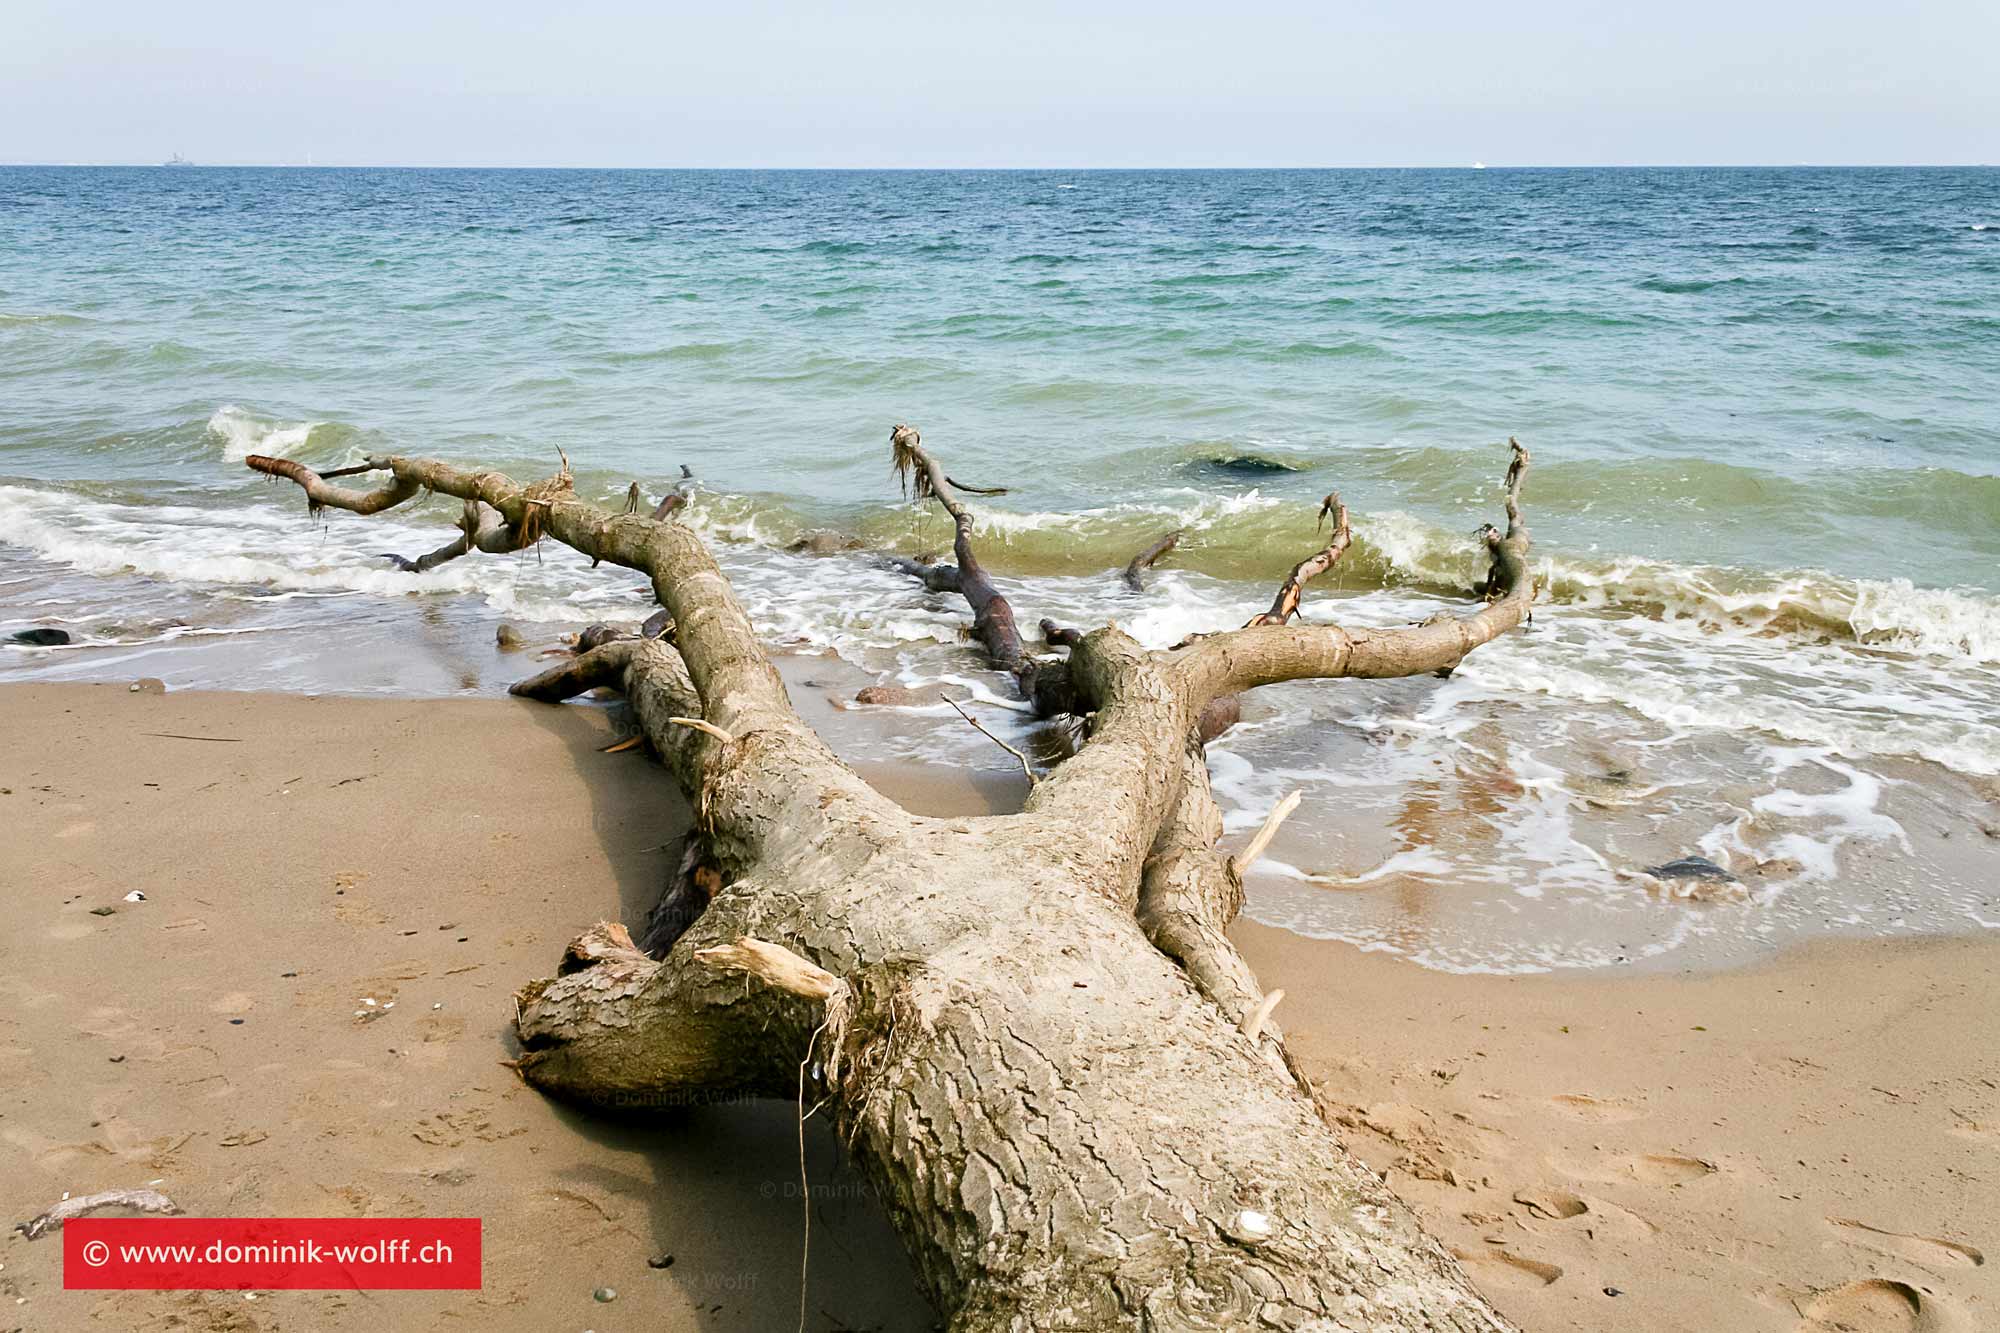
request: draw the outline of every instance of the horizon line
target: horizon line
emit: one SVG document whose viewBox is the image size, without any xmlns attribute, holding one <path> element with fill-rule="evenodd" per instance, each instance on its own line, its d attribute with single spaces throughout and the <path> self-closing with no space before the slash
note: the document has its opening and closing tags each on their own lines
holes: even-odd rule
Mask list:
<svg viewBox="0 0 2000 1333">
<path fill-rule="evenodd" d="M 907 165 L 725 166 L 492 163 L 230 161 L 226 162 L 156 161 L 0 160 L 0 168 L 93 169 L 520 171 L 643 172 L 786 172 L 863 173 L 986 172 L 990 173 L 1295 171 L 1302 172 L 1365 171 L 1460 171 L 1665 170 L 1930 169 L 1992 169 L 1996 163 L 1964 161 L 1916 162 L 1672 162 L 1377 164 L 1243 164 L 1090 166 L 1065 165 L 1033 166 Z"/>
</svg>

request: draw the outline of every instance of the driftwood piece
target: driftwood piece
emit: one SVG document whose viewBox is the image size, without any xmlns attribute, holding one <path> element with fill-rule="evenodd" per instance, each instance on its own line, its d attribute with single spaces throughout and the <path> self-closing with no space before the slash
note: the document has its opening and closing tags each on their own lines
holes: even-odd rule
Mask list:
<svg viewBox="0 0 2000 1333">
<path fill-rule="evenodd" d="M 1144 588 L 1143 573 L 1163 556 L 1177 546 L 1182 536 L 1181 530 L 1176 529 L 1166 533 L 1134 556 L 1123 571 L 1123 581 L 1133 592 L 1142 592 Z"/>
<path fill-rule="evenodd" d="M 1083 746 L 1033 786 L 1019 814 L 964 821 L 910 815 L 856 776 L 797 715 L 726 578 L 686 524 L 600 510 L 553 486 L 406 457 L 370 460 L 389 480 L 376 492 L 341 491 L 297 464 L 259 458 L 251 466 L 299 482 L 318 505 L 373 513 L 428 489 L 487 505 L 519 531 L 532 511 L 542 532 L 592 557 L 645 572 L 675 628 L 673 641 L 616 638 L 515 686 L 518 696 L 550 702 L 615 687 L 695 810 L 695 845 L 682 856 L 704 887 L 681 897 L 674 939 L 656 957 L 604 926 L 571 947 L 559 971 L 516 994 L 521 1076 L 548 1094 L 604 1107 L 677 1106 L 753 1095 L 823 1100 L 908 1247 L 920 1279 L 953 1333 L 1054 1329 L 1234 1330 L 1256 1328 L 1490 1333 L 1511 1328 L 1375 1175 L 1343 1151 L 1288 1054 L 1267 995 L 1224 932 L 1241 906 L 1246 865 L 1224 853 L 1198 726 L 1211 707 L 1263 684 L 1314 677 L 1419 675 L 1441 669 L 1524 621 L 1532 596 L 1519 491 L 1528 456 L 1517 445 L 1506 488 L 1507 530 L 1484 534 L 1493 562 L 1478 609 L 1397 630 L 1353 630 L 1322 623 L 1258 623 L 1155 652 L 1113 626 L 1051 635 L 1069 647 L 1059 672 L 1030 669 L 1009 606 L 979 564 L 958 490 L 906 426 L 891 436 L 897 464 L 920 496 L 936 496 L 953 517 L 958 578 L 987 654 L 1030 686 L 1060 679 L 1062 706 L 1085 720 Z M 1298 595 L 1346 527 L 1336 516 L 1334 540 L 1295 569 L 1273 608 L 1290 621 Z"/>
</svg>

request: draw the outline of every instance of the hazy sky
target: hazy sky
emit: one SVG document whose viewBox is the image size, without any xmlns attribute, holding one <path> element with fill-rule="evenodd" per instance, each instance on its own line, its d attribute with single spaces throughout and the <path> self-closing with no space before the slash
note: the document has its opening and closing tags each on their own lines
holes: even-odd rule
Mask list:
<svg viewBox="0 0 2000 1333">
<path fill-rule="evenodd" d="M 401 0 L 342 3 L 7 0 L 0 7 L 0 161 L 156 162 L 177 151 L 202 162 L 364 164 L 679 166 L 1089 166 L 2000 162 L 2000 0 L 1733 0 L 1330 3 L 963 4 L 734 3 L 713 5 Z"/>
</svg>

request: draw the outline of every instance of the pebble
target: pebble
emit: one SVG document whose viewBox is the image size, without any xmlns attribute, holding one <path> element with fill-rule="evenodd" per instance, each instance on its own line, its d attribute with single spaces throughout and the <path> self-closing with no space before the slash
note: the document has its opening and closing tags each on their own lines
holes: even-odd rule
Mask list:
<svg viewBox="0 0 2000 1333">
<path fill-rule="evenodd" d="M 135 680 L 129 687 L 129 692 L 162 695 L 166 692 L 166 685 L 161 679 L 148 677 Z"/>
<path fill-rule="evenodd" d="M 607 1285 L 596 1289 L 593 1293 L 594 1299 L 601 1303 L 608 1303 L 616 1299 L 617 1292 Z"/>
</svg>

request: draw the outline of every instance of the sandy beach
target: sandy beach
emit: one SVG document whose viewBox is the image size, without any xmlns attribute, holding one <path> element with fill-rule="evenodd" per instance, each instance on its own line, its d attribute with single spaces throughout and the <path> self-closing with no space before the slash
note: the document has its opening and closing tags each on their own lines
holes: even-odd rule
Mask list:
<svg viewBox="0 0 2000 1333">
<path fill-rule="evenodd" d="M 573 1113 L 528 1090 L 508 1067 L 513 989 L 551 971 L 566 940 L 598 919 L 638 920 L 653 900 L 685 811 L 669 779 L 641 753 L 608 754 L 614 715 L 601 707 L 131 691 L 122 685 L 12 685 L 0 691 L 0 863 L 10 928 L 0 939 L 0 1211 L 13 1223 L 72 1193 L 154 1184 L 188 1213 L 218 1216 L 477 1216 L 484 1219 L 484 1289 L 457 1293 L 64 1293 L 59 1239 L 0 1241 L 0 1328 L 766 1329 L 798 1326 L 803 1198 L 791 1105 L 713 1105 L 628 1124 Z M 1350 1148 L 1387 1177 L 1504 1311 L 1530 1330 L 1976 1330 L 2000 1322 L 2000 1291 L 1986 1257 L 2000 1242 L 2000 1053 L 1983 1033 L 2000 997 L 2000 937 L 1819 943 L 1748 970 L 1708 974 L 1457 976 L 1244 922 L 1236 937 L 1266 984 L 1287 990 L 1278 1015 Z M 923 1330 L 936 1326 L 881 1210 L 823 1132 L 808 1134 L 812 1249 L 803 1310 L 807 1329 Z M 928 814 L 986 809 L 1019 797 L 1011 784 L 907 767 L 866 769 L 870 781 Z"/>
</svg>

